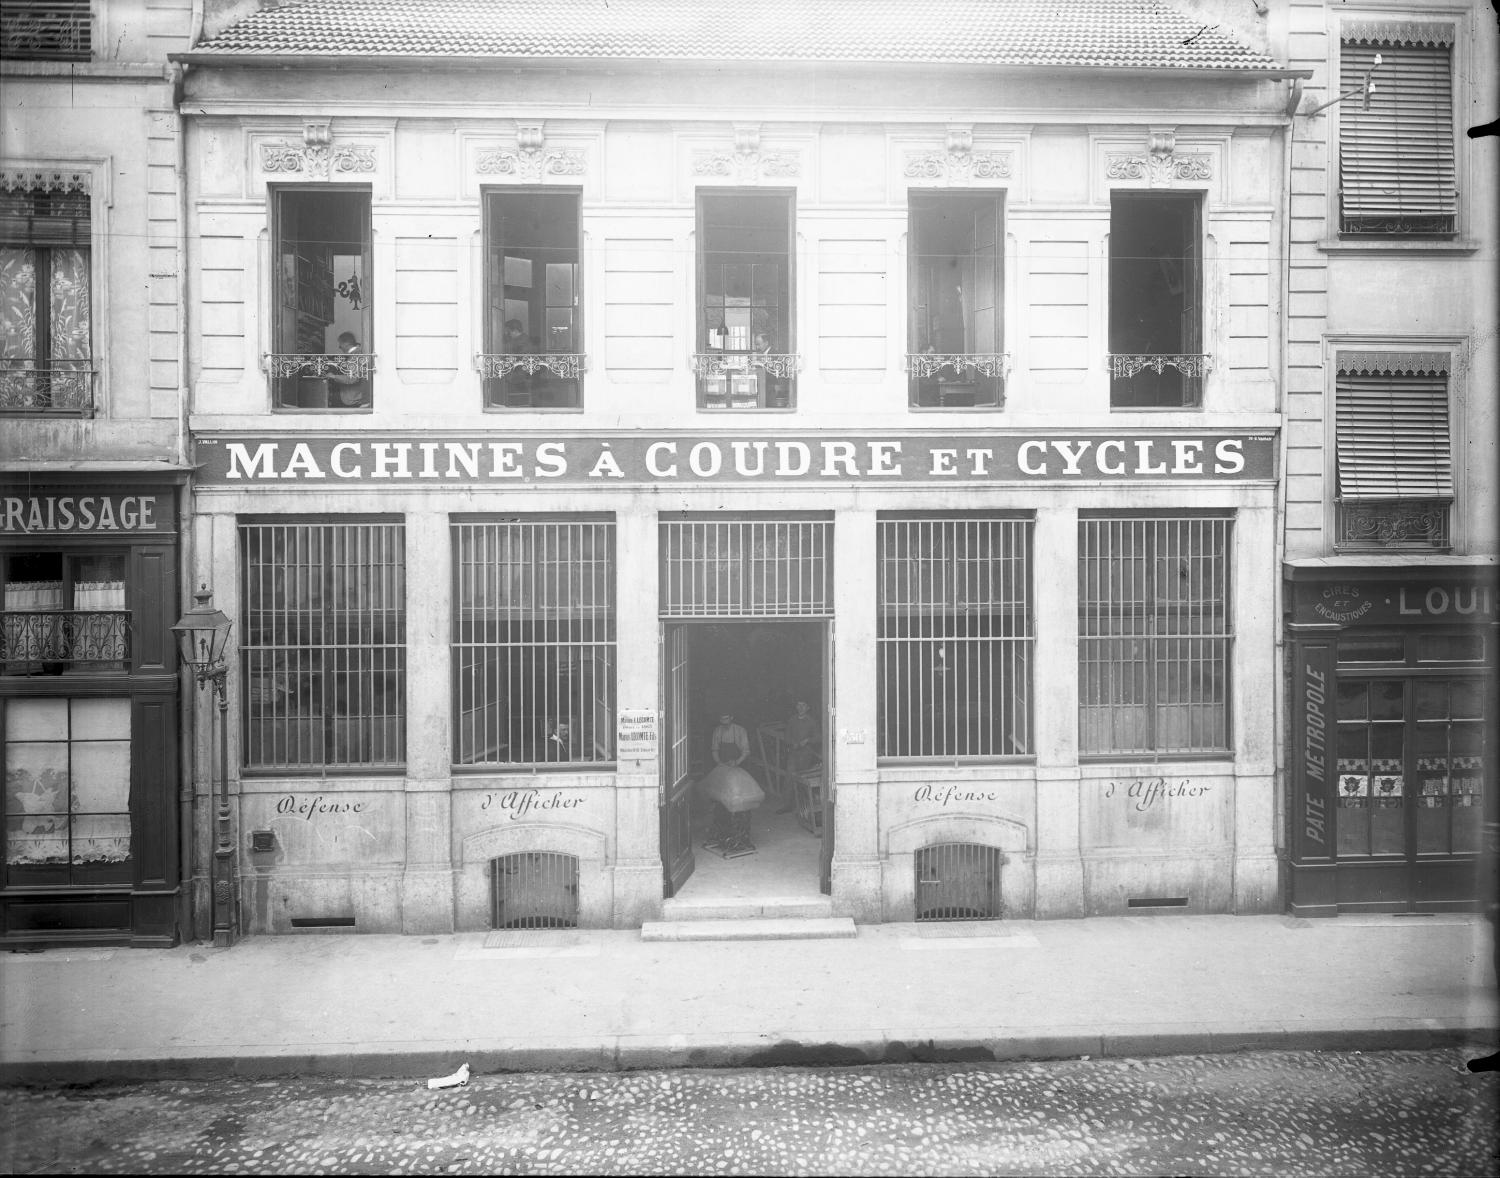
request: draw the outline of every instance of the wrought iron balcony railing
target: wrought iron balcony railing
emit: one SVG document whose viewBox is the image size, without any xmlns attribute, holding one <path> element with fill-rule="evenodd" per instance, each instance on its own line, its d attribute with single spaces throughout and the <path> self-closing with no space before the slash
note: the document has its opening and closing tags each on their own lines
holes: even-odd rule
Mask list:
<svg viewBox="0 0 1500 1178">
<path fill-rule="evenodd" d="M 39 360 L 27 358 L 0 358 L 0 412 L 91 415 L 93 411 L 93 369 L 91 360 Z"/>
<path fill-rule="evenodd" d="M 1011 361 L 1009 353 L 966 353 L 950 354 L 926 352 L 905 354 L 906 369 L 909 375 L 919 378 L 941 377 L 946 369 L 956 379 L 977 377 L 992 378 L 1009 376 Z"/>
<path fill-rule="evenodd" d="M 277 354 L 267 353 L 264 358 L 265 371 L 274 379 L 302 376 L 318 378 L 336 376 L 368 379 L 375 371 L 375 355 L 362 353 L 342 354 Z"/>
<path fill-rule="evenodd" d="M 1336 547 L 1343 549 L 1444 549 L 1450 546 L 1449 523 L 1451 503 L 1447 500 L 1400 500 L 1396 501 L 1350 501 L 1336 503 Z"/>
<path fill-rule="evenodd" d="M 736 373 L 745 373 L 752 369 L 763 371 L 770 377 L 787 378 L 795 376 L 800 369 L 802 361 L 799 354 L 711 352 L 692 354 L 690 362 L 693 372 L 700 377 L 721 376 Z"/>
<path fill-rule="evenodd" d="M 1160 376 L 1167 367 L 1175 369 L 1187 378 L 1200 379 L 1207 374 L 1211 367 L 1211 357 L 1206 354 L 1126 354 L 1110 353 L 1109 358 L 1111 376 L 1115 378 L 1129 378 L 1149 369 Z"/>
<path fill-rule="evenodd" d="M 0 56 L 13 60 L 90 61 L 92 21 L 89 0 L 34 0 L 30 3 L 7 5 L 0 23 Z"/>
<path fill-rule="evenodd" d="M 130 617 L 127 611 L 76 611 L 16 611 L 0 613 L 0 671 L 15 673 L 43 670 L 47 664 L 67 666 L 85 664 L 95 668 L 127 669 L 130 655 Z"/>
<path fill-rule="evenodd" d="M 475 355 L 475 367 L 483 379 L 499 379 L 518 372 L 533 376 L 540 371 L 547 371 L 561 379 L 578 379 L 587 369 L 587 356 L 583 353 L 481 353 Z"/>
</svg>

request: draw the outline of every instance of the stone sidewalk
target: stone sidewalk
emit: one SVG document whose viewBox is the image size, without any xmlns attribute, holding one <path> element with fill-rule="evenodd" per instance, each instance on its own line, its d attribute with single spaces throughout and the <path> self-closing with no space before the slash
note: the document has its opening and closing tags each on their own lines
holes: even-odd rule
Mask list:
<svg viewBox="0 0 1500 1178">
<path fill-rule="evenodd" d="M 1284 916 L 1172 916 L 1021 922 L 862 925 L 853 939 L 646 942 L 637 929 L 476 933 L 444 936 L 314 935 L 251 938 L 226 951 L 192 944 L 169 950 L 82 949 L 0 954 L 0 1080 L 12 1083 L 187 1077 L 286 1075 L 439 1076 L 467 1061 L 473 1072 L 1142 1055 L 1263 1048 L 1362 1049 L 1494 1044 L 1499 1026 L 1489 923 L 1478 916 L 1347 916 L 1316 922 Z"/>
</svg>

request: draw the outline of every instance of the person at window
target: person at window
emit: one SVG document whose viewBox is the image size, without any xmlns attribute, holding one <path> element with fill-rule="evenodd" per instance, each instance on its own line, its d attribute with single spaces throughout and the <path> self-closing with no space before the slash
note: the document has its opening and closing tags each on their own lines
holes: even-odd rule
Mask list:
<svg viewBox="0 0 1500 1178">
<path fill-rule="evenodd" d="M 748 736 L 745 729 L 734 721 L 734 715 L 728 711 L 719 716 L 719 723 L 711 737 L 711 752 L 715 764 L 739 767 L 749 754 Z"/>
<path fill-rule="evenodd" d="M 520 319 L 511 318 L 505 322 L 502 351 L 506 354 L 524 354 L 536 352 L 535 346 L 529 335 L 524 330 Z"/>
<path fill-rule="evenodd" d="M 523 368 L 514 368 L 502 377 L 506 404 L 527 405 L 531 403 L 537 374 L 529 373 Z M 501 346 L 504 355 L 521 355 L 535 353 L 537 349 L 530 336 L 526 333 L 520 320 L 512 317 L 505 322 Z"/>
<path fill-rule="evenodd" d="M 367 392 L 367 380 L 362 376 L 354 376 L 335 372 L 329 377 L 336 387 L 339 404 L 344 407 L 356 407 L 364 404 Z M 337 342 L 339 353 L 343 355 L 354 355 L 360 353 L 360 346 L 356 336 L 350 332 L 346 331 L 339 334 Z"/>
<path fill-rule="evenodd" d="M 790 745 L 789 767 L 793 773 L 801 773 L 813 768 L 819 760 L 817 745 L 819 725 L 806 700 L 797 700 L 793 714 L 787 722 L 787 738 Z"/>
</svg>

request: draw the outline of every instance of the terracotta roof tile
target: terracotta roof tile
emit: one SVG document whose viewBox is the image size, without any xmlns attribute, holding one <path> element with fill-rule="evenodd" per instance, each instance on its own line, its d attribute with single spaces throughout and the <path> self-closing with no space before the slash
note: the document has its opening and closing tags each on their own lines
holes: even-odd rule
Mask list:
<svg viewBox="0 0 1500 1178">
<path fill-rule="evenodd" d="M 1156 0 L 282 0 L 235 23 L 201 45 L 200 50 L 244 56 L 282 54 L 718 60 L 961 63 L 992 65 L 1261 70 L 1278 64 L 1219 28 Z"/>
</svg>

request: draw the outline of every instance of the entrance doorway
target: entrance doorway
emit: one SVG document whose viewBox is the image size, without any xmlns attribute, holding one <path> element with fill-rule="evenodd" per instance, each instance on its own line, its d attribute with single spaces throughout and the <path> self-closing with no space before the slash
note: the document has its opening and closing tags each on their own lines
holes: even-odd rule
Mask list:
<svg viewBox="0 0 1500 1178">
<path fill-rule="evenodd" d="M 663 788 L 662 837 L 665 895 L 712 903 L 747 904 L 828 892 L 833 830 L 829 766 L 829 625 L 828 621 L 759 619 L 669 623 L 664 628 Z M 745 732 L 750 753 L 742 765 L 764 794 L 732 815 L 741 837 L 726 843 L 717 837 L 731 817 L 703 787 L 714 765 L 712 742 L 722 716 L 728 714 Z M 799 702 L 806 703 L 812 734 L 810 747 L 798 750 L 794 737 L 809 727 L 790 724 Z"/>
</svg>

